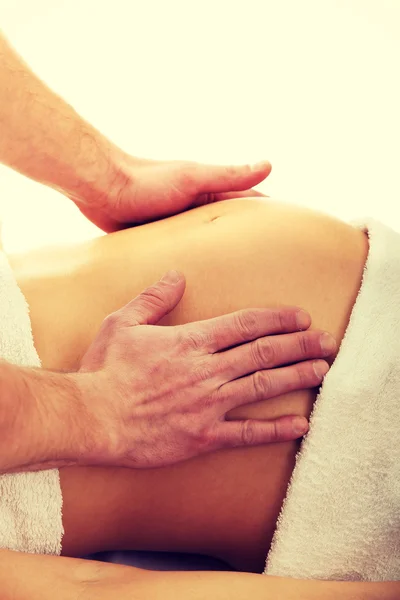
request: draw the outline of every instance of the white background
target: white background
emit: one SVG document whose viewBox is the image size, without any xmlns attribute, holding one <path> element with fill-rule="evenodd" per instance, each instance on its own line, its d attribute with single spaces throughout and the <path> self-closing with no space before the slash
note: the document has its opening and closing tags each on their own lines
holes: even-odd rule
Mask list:
<svg viewBox="0 0 400 600">
<path fill-rule="evenodd" d="M 260 190 L 282 199 L 322 210 L 346 219 L 369 214 L 400 229 L 400 191 L 399 172 L 400 150 L 400 0 L 11 0 L 0 0 L 0 21 L 2 29 L 35 72 L 105 134 L 132 154 L 161 158 L 177 158 L 226 163 L 239 163 L 268 158 L 274 169 Z M 0 166 L 0 209 L 3 220 L 4 245 L 9 252 L 44 244 L 77 240 L 98 234 L 70 202 L 58 194 Z"/>
</svg>

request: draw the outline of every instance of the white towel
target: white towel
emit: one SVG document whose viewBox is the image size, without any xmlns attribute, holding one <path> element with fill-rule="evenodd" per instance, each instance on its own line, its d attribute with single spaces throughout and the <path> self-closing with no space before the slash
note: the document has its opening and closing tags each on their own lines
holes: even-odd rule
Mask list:
<svg viewBox="0 0 400 600">
<path fill-rule="evenodd" d="M 60 554 L 63 531 L 62 520 L 62 497 L 58 470 L 52 470 L 30 473 L 0 475 L 0 548 L 42 554 Z M 0 358 L 17 365 L 40 367 L 40 360 L 34 347 L 29 314 L 29 309 L 24 297 L 18 286 L 5 254 L 0 249 Z"/>
<path fill-rule="evenodd" d="M 370 246 L 362 283 L 339 353 L 325 379 L 314 407 L 310 422 L 310 429 L 300 448 L 267 560 L 265 574 L 305 579 L 384 581 L 400 580 L 400 234 L 371 218 L 351 223 L 368 233 Z"/>
</svg>

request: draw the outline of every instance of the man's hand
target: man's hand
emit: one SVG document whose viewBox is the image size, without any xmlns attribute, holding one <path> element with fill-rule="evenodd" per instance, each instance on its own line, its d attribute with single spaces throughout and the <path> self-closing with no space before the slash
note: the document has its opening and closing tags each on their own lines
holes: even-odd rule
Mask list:
<svg viewBox="0 0 400 600">
<path fill-rule="evenodd" d="M 83 358 L 77 375 L 88 421 L 85 431 L 85 449 L 77 464 L 111 465 L 141 468 L 166 466 L 208 452 L 230 447 L 249 446 L 298 438 L 307 431 L 306 418 L 286 416 L 273 421 L 258 420 L 226 421 L 224 416 L 235 407 L 269 398 L 294 390 L 318 386 L 329 367 L 325 361 L 311 359 L 330 355 L 335 347 L 335 341 L 329 350 L 321 348 L 321 331 L 299 331 L 310 327 L 310 317 L 294 307 L 275 309 L 248 309 L 207 320 L 176 326 L 156 326 L 160 319 L 176 306 L 184 293 L 185 281 L 183 275 L 177 274 L 177 280 L 165 279 L 150 287 L 127 305 L 106 318 L 98 335 Z"/>
<path fill-rule="evenodd" d="M 105 231 L 110 232 L 125 227 L 153 221 L 205 204 L 232 198 L 264 195 L 250 188 L 264 180 L 270 174 L 271 166 L 269 162 L 243 166 L 218 166 L 186 161 L 159 161 L 139 159 L 115 151 L 110 155 L 113 162 L 113 170 L 118 174 L 104 192 L 84 201 L 75 201 L 83 214 L 96 225 Z"/>
<path fill-rule="evenodd" d="M 0 32 L 0 161 L 28 177 L 52 187 L 74 201 L 84 215 L 104 231 L 110 232 L 127 226 L 155 220 L 184 211 L 195 206 L 234 197 L 263 195 L 249 188 L 265 180 L 271 169 L 270 163 L 264 163 L 254 169 L 250 167 L 224 167 L 179 161 L 158 161 L 136 158 L 124 152 L 86 121 L 69 105 L 42 82 L 29 68 Z"/>
</svg>

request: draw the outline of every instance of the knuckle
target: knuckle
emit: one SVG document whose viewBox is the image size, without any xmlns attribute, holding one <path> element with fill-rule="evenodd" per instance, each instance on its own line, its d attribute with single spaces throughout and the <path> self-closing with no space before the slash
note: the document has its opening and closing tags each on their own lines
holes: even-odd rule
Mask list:
<svg viewBox="0 0 400 600">
<path fill-rule="evenodd" d="M 185 332 L 182 338 L 182 342 L 184 346 L 188 349 L 195 350 L 200 350 L 204 348 L 207 344 L 208 340 L 208 336 L 202 331 L 196 330 L 190 330 Z"/>
<path fill-rule="evenodd" d="M 235 396 L 230 388 L 230 386 L 225 383 L 221 385 L 218 381 L 215 388 L 210 395 L 209 403 L 213 409 L 217 408 L 218 409 Z"/>
<path fill-rule="evenodd" d="M 225 383 L 227 382 L 226 373 L 227 368 L 229 363 L 223 353 L 219 354 L 210 355 L 210 356 L 213 373 L 217 376 L 222 376 L 221 382 Z"/>
<path fill-rule="evenodd" d="M 180 168 L 177 176 L 178 182 L 178 187 L 186 191 L 191 191 L 195 187 L 196 175 L 197 163 L 189 161 L 184 162 L 180 163 Z"/>
<path fill-rule="evenodd" d="M 299 334 L 298 338 L 298 342 L 300 349 L 301 355 L 303 356 L 307 356 L 310 354 L 312 347 L 312 340 L 311 336 L 307 333 Z"/>
<path fill-rule="evenodd" d="M 196 447 L 196 451 L 203 451 L 212 445 L 213 437 L 211 432 L 208 427 L 202 426 L 204 427 L 198 427 L 193 431 L 192 436 L 194 440 Z"/>
<path fill-rule="evenodd" d="M 178 326 L 173 326 L 169 328 L 172 332 L 173 330 L 174 340 L 174 347 L 178 349 L 179 353 L 183 347 L 184 350 L 188 345 L 189 345 L 187 341 L 187 333 L 185 329 L 180 325 L 176 325 Z"/>
<path fill-rule="evenodd" d="M 225 167 L 225 176 L 230 179 L 231 178 L 236 177 L 239 173 L 239 171 L 237 167 L 233 165 L 229 165 Z M 249 167 L 249 172 L 250 170 L 250 165 Z"/>
<path fill-rule="evenodd" d="M 104 318 L 102 326 L 105 331 L 110 332 L 114 330 L 118 325 L 119 321 L 119 315 L 117 311 L 111 313 Z"/>
<path fill-rule="evenodd" d="M 152 307 L 156 306 L 159 307 L 163 307 L 165 304 L 164 292 L 160 284 L 156 284 L 145 289 L 140 295 L 141 302 Z"/>
<path fill-rule="evenodd" d="M 309 365 L 300 363 L 296 365 L 295 370 L 296 368 L 295 380 L 296 378 L 296 388 L 304 388 L 310 385 L 311 376 L 310 378 L 311 370 L 314 375 L 313 379 L 315 379 L 315 374 L 311 365 L 311 369 L 310 370 Z"/>
<path fill-rule="evenodd" d="M 258 315 L 254 311 L 250 311 L 239 311 L 235 316 L 236 321 L 235 326 L 242 336 L 246 339 L 253 337 L 257 332 L 259 319 Z"/>
<path fill-rule="evenodd" d="M 193 368 L 193 372 L 194 380 L 198 382 L 206 382 L 210 380 L 213 376 L 214 375 L 210 364 L 200 363 Z"/>
<path fill-rule="evenodd" d="M 285 314 L 282 310 L 276 309 L 270 309 L 268 316 L 269 322 L 270 320 L 271 328 L 275 331 L 281 331 L 286 329 L 286 325 Z"/>
<path fill-rule="evenodd" d="M 254 424 L 249 420 L 245 420 L 242 425 L 241 432 L 241 443 L 245 446 L 249 446 L 254 444 L 255 440 L 255 431 Z"/>
<path fill-rule="evenodd" d="M 219 435 L 218 436 L 217 429 L 213 428 L 208 431 L 207 436 L 207 443 L 206 445 L 208 449 L 213 450 L 220 449 L 223 444 Z"/>
<path fill-rule="evenodd" d="M 270 376 L 266 373 L 258 371 L 253 375 L 253 385 L 254 389 L 255 397 L 260 400 L 266 397 L 270 397 L 273 391 L 272 381 Z"/>
<path fill-rule="evenodd" d="M 269 442 L 272 443 L 279 441 L 279 437 L 278 424 L 276 420 L 274 420 L 270 422 L 269 435 Z"/>
<path fill-rule="evenodd" d="M 251 344 L 252 351 L 255 364 L 261 368 L 266 368 L 271 365 L 275 363 L 277 354 L 277 350 L 275 349 L 274 345 L 269 338 L 259 338 Z"/>
</svg>

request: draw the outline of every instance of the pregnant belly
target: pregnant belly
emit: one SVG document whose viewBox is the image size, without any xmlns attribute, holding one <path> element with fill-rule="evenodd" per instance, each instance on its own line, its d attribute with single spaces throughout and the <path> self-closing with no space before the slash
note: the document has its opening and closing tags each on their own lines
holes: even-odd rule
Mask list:
<svg viewBox="0 0 400 600">
<path fill-rule="evenodd" d="M 312 316 L 312 327 L 329 331 L 341 342 L 359 288 L 368 245 L 362 233 L 330 217 L 297 207 L 284 206 L 271 202 L 233 201 L 206 207 L 139 228 L 108 236 L 64 252 L 31 256 L 29 262 L 14 260 L 14 269 L 20 273 L 19 281 L 30 305 L 35 342 L 45 367 L 71 369 L 96 333 L 104 316 L 130 300 L 172 266 L 184 272 L 188 280 L 183 300 L 162 322 L 166 326 L 209 318 L 242 308 L 293 305 L 305 308 Z M 236 568 L 261 573 L 295 462 L 299 441 L 252 448 L 226 450 L 200 457 L 172 467 L 139 472 L 125 469 L 66 469 L 63 477 L 65 544 L 77 532 L 71 547 L 84 553 L 97 550 L 126 549 L 194 552 L 208 554 L 227 560 Z M 228 418 L 271 418 L 287 414 L 310 415 L 317 390 L 296 392 L 232 411 Z M 38 264 L 42 273 L 34 275 Z"/>
</svg>

